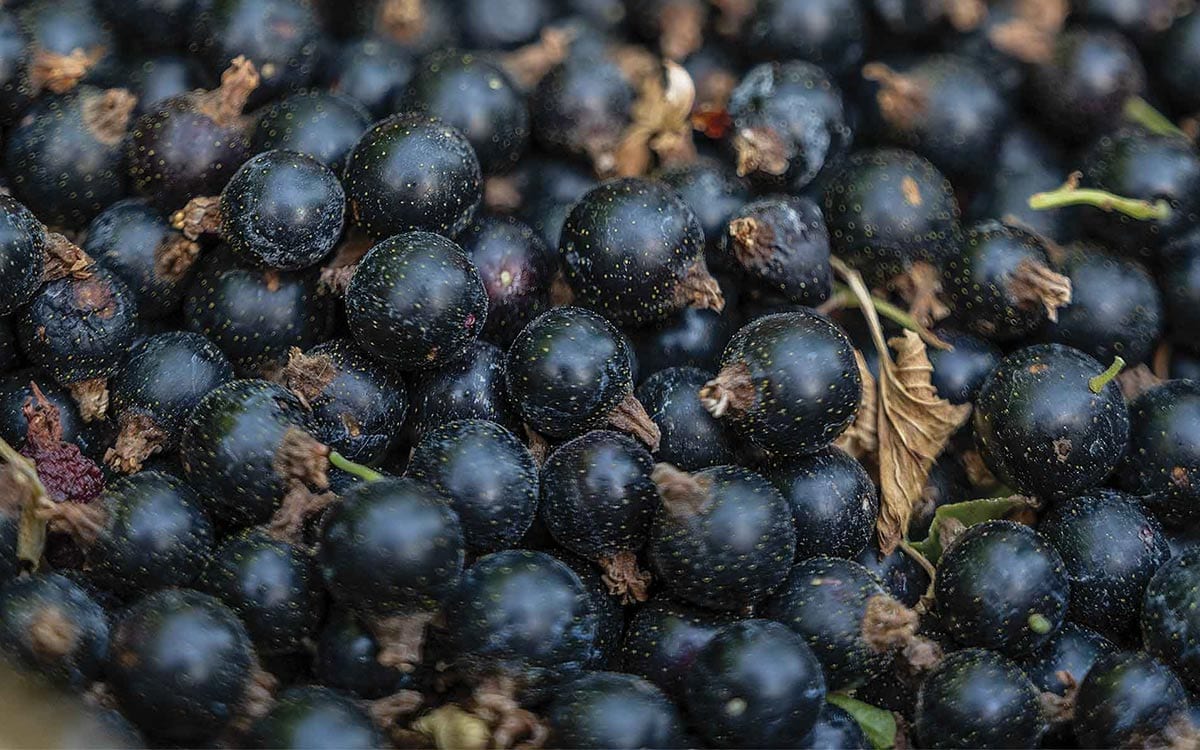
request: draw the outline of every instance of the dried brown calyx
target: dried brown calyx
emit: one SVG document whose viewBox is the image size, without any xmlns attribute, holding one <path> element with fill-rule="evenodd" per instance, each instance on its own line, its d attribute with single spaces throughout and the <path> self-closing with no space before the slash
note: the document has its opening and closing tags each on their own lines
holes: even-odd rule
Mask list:
<svg viewBox="0 0 1200 750">
<path fill-rule="evenodd" d="M 246 732 L 260 719 L 268 713 L 274 704 L 276 692 L 279 688 L 279 681 L 275 676 L 264 670 L 260 664 L 254 662 L 241 700 L 236 709 L 235 718 L 230 724 L 226 734 L 236 736 Z M 226 737 L 227 742 L 221 742 L 222 747 L 236 745 Z"/>
<path fill-rule="evenodd" d="M 714 27 L 720 35 L 734 37 L 739 35 L 744 24 L 753 14 L 758 0 L 710 0 L 711 5 L 717 10 L 718 14 Z"/>
<path fill-rule="evenodd" d="M 378 643 L 377 660 L 381 665 L 404 672 L 412 672 L 421 662 L 427 630 L 436 613 L 432 612 L 419 612 L 377 619 L 369 622 L 370 628 Z"/>
<path fill-rule="evenodd" d="M 542 29 L 539 40 L 526 45 L 505 55 L 501 60 L 501 64 L 504 68 L 522 88 L 529 90 L 535 87 L 548 72 L 566 58 L 576 34 L 574 29 L 551 26 Z"/>
<path fill-rule="evenodd" d="M 95 65 L 103 58 L 105 51 L 103 47 L 96 47 L 89 50 L 77 48 L 66 54 L 55 53 L 39 48 L 34 50 L 30 67 L 30 85 L 36 93 L 47 89 L 56 94 L 62 94 L 74 88 Z"/>
<path fill-rule="evenodd" d="M 65 278 L 83 280 L 91 277 L 94 273 L 94 261 L 75 243 L 61 233 L 46 233 L 44 245 L 43 281 L 47 282 Z"/>
<path fill-rule="evenodd" d="M 926 261 L 914 261 L 908 270 L 889 281 L 889 285 L 909 306 L 909 314 L 923 326 L 930 327 L 949 316 L 950 310 L 941 299 L 942 288 L 942 274 L 936 267 Z"/>
<path fill-rule="evenodd" d="M 485 207 L 493 212 L 505 214 L 511 213 L 519 209 L 523 201 L 523 196 L 517 178 L 511 175 L 492 175 L 485 178 L 483 202 Z"/>
<path fill-rule="evenodd" d="M 289 351 L 288 360 L 280 375 L 280 382 L 300 399 L 306 409 L 312 409 L 312 402 L 335 380 L 339 373 L 330 356 L 326 355 L 307 355 L 297 347 L 292 347 Z"/>
<path fill-rule="evenodd" d="M 404 719 L 413 714 L 424 705 L 424 699 L 421 693 L 413 690 L 401 690 L 390 695 L 370 701 L 366 706 L 375 724 L 393 739 L 393 744 L 398 747 L 407 747 L 403 733 L 410 731 L 403 728 Z M 438 743 L 437 747 L 465 747 L 461 743 L 444 744 Z"/>
<path fill-rule="evenodd" d="M 287 430 L 274 457 L 274 469 L 287 485 L 287 490 L 279 507 L 267 524 L 268 533 L 279 539 L 290 541 L 298 539 L 306 521 L 321 510 L 338 500 L 338 496 L 328 491 L 329 448 L 298 427 L 292 427 Z"/>
<path fill-rule="evenodd" d="M 352 229 L 345 240 L 337 247 L 334 257 L 327 266 L 321 269 L 319 279 L 319 288 L 333 294 L 343 295 L 357 267 L 358 263 L 374 244 L 367 235 Z"/>
<path fill-rule="evenodd" d="M 911 130 L 921 123 L 928 105 L 928 94 L 923 85 L 910 76 L 899 73 L 884 63 L 873 62 L 865 65 L 862 70 L 862 76 L 866 79 L 877 83 L 879 87 L 876 97 L 876 102 L 884 119 L 891 125 L 901 130 Z"/>
<path fill-rule="evenodd" d="M 528 424 L 524 424 L 524 429 L 527 440 L 527 446 L 535 462 L 539 467 L 543 465 L 550 451 L 550 445 L 547 439 Z"/>
<path fill-rule="evenodd" d="M 775 234 L 770 224 L 750 217 L 741 217 L 731 221 L 728 228 L 733 255 L 742 266 L 752 268 L 764 265 L 774 257 L 777 247 L 775 243 Z"/>
<path fill-rule="evenodd" d="M 675 288 L 674 299 L 677 306 L 701 309 L 711 309 L 719 312 L 724 309 L 725 301 L 720 285 L 708 269 L 702 253 L 687 269 Z"/>
<path fill-rule="evenodd" d="M 490 747 L 499 748 L 521 747 L 533 749 L 543 747 L 549 738 L 549 729 L 543 720 L 520 705 L 516 698 L 519 686 L 509 677 L 494 677 L 483 679 L 473 692 L 471 700 L 471 714 L 484 721 L 490 733 Z"/>
<path fill-rule="evenodd" d="M 68 390 L 77 404 L 81 418 L 86 422 L 90 422 L 103 419 L 107 414 L 109 403 L 108 378 L 94 378 L 66 384 Z"/>
<path fill-rule="evenodd" d="M 740 129 L 734 134 L 733 145 L 736 156 L 736 169 L 738 176 L 743 177 L 757 173 L 777 177 L 785 175 L 789 171 L 791 159 L 794 155 L 793 149 L 785 139 L 775 129 L 768 127 L 749 127 Z"/>
<path fill-rule="evenodd" d="M 116 145 L 125 137 L 138 98 L 124 88 L 112 88 L 97 94 L 86 95 L 81 102 L 81 115 L 85 126 L 97 141 L 108 146 Z"/>
<path fill-rule="evenodd" d="M 1127 368 L 1118 374 L 1116 379 L 1126 400 L 1130 401 L 1162 383 L 1163 379 L 1159 377 L 1144 363 L 1131 368 Z"/>
<path fill-rule="evenodd" d="M 199 257 L 201 247 L 199 243 L 189 239 L 181 233 L 171 233 L 162 240 L 155 250 L 154 260 L 156 277 L 171 283 L 177 282 L 183 279 Z"/>
<path fill-rule="evenodd" d="M 639 94 L 631 110 L 632 122 L 623 134 L 615 154 L 615 173 L 620 176 L 639 176 L 647 173 L 655 156 L 659 164 L 665 166 L 688 163 L 696 159 L 696 150 L 693 142 L 691 116 L 696 94 L 695 87 L 690 76 L 682 66 L 668 60 L 642 76 L 636 83 Z"/>
<path fill-rule="evenodd" d="M 987 30 L 988 41 L 997 49 L 1023 62 L 1030 63 L 1044 63 L 1051 59 L 1057 37 L 1065 24 L 1069 10 L 1068 0 L 1019 0 L 1014 6 L 1014 14 L 1010 20 L 995 25 Z"/>
<path fill-rule="evenodd" d="M 221 226 L 220 196 L 202 196 L 191 198 L 184 207 L 174 212 L 171 216 L 171 225 L 180 232 L 188 240 L 195 241 L 208 234 L 218 234 Z"/>
<path fill-rule="evenodd" d="M 918 613 L 886 594 L 879 594 L 869 597 L 861 626 L 863 639 L 872 649 L 882 652 L 893 652 L 909 674 L 917 674 L 928 670 L 940 663 L 943 652 L 938 644 L 917 634 L 919 623 Z"/>
<path fill-rule="evenodd" d="M 28 634 L 30 645 L 34 653 L 46 659 L 58 659 L 64 657 L 74 649 L 79 637 L 79 630 L 59 607 L 52 605 L 42 605 L 33 615 L 28 624 Z"/>
<path fill-rule="evenodd" d="M 253 63 L 244 56 L 238 56 L 222 74 L 220 85 L 215 89 L 194 94 L 194 102 L 196 109 L 219 125 L 225 127 L 238 123 L 243 117 L 243 113 L 250 96 L 260 83 L 260 77 Z"/>
<path fill-rule="evenodd" d="M 125 474 L 131 474 L 140 471 L 146 459 L 162 450 L 168 436 L 148 415 L 137 413 L 120 415 L 119 421 L 119 431 L 113 446 L 106 451 L 104 458 L 106 464 L 115 471 Z"/>
<path fill-rule="evenodd" d="M 1026 258 L 1018 266 L 1008 281 L 1008 291 L 1023 309 L 1032 309 L 1038 306 L 1043 307 L 1049 321 L 1057 321 L 1059 308 L 1070 304 L 1072 293 L 1071 280 L 1066 276 L 1056 272 L 1039 262 Z"/>
<path fill-rule="evenodd" d="M 564 271 L 560 268 L 552 279 L 550 285 L 549 295 L 551 307 L 557 307 L 566 306 L 574 304 L 575 298 L 575 293 L 566 277 Z"/>
<path fill-rule="evenodd" d="M 669 0 L 661 8 L 659 16 L 660 33 L 659 44 L 662 55 L 671 60 L 683 60 L 703 46 L 703 32 L 707 17 L 707 8 L 704 0 Z"/>
<path fill-rule="evenodd" d="M 626 550 L 611 555 L 599 557 L 598 563 L 602 570 L 602 578 L 610 594 L 619 597 L 623 604 L 631 604 L 648 600 L 651 575 L 638 567 L 636 552 Z"/>
<path fill-rule="evenodd" d="M 698 395 L 706 410 L 716 418 L 728 416 L 737 418 L 753 407 L 756 399 L 756 393 L 750 369 L 745 363 L 735 362 L 722 368 L 714 379 L 707 382 L 700 390 Z"/>
<path fill-rule="evenodd" d="M 102 531 L 107 520 L 107 513 L 101 505 L 96 503 L 56 502 L 45 496 L 39 500 L 35 516 L 52 531 L 65 534 L 71 538 L 80 549 L 85 551 L 91 548 Z"/>
<path fill-rule="evenodd" d="M 1079 684 L 1071 672 L 1064 670 L 1056 671 L 1056 676 L 1064 686 L 1064 690 L 1061 695 L 1050 691 L 1045 691 L 1040 694 L 1040 698 L 1044 716 L 1049 723 L 1053 725 L 1069 724 L 1074 717 L 1076 700 Z"/>
<path fill-rule="evenodd" d="M 650 417 L 643 406 L 631 391 L 622 399 L 608 416 L 608 425 L 614 429 L 630 434 L 642 442 L 653 452 L 658 450 L 661 436 L 660 430 Z"/>
<path fill-rule="evenodd" d="M 943 13 L 957 32 L 968 32 L 976 29 L 988 18 L 987 0 L 943 0 Z"/>
<path fill-rule="evenodd" d="M 707 477 L 694 475 L 666 463 L 658 463 L 652 471 L 651 480 L 655 485 L 664 508 L 668 513 L 677 518 L 683 518 L 702 513 L 710 503 L 711 480 Z"/>
<path fill-rule="evenodd" d="M 427 21 L 424 0 L 385 0 L 379 4 L 375 27 L 382 34 L 398 42 L 410 42 L 417 38 L 424 31 Z"/>
</svg>

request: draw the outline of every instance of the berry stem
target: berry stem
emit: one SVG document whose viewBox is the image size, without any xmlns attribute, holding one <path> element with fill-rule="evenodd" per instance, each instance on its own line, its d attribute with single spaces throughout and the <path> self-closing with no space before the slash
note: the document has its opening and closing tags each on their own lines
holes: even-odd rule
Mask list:
<svg viewBox="0 0 1200 750">
<path fill-rule="evenodd" d="M 928 345 L 941 350 L 951 351 L 953 347 L 915 319 L 911 314 L 899 307 L 874 295 L 870 295 L 872 305 L 878 314 L 905 328 L 914 332 Z M 845 284 L 835 283 L 834 287 L 836 296 L 840 305 L 846 307 L 858 307 L 859 303 L 857 298 Z"/>
<path fill-rule="evenodd" d="M 1079 187 L 1080 173 L 1076 172 L 1071 175 L 1063 186 L 1058 189 L 1034 194 L 1029 198 L 1028 205 L 1035 210 L 1045 210 L 1077 205 L 1087 205 L 1106 211 L 1116 211 L 1138 220 L 1166 220 L 1171 215 L 1171 208 L 1165 200 L 1149 201 L 1118 196 L 1103 190 Z"/>
<path fill-rule="evenodd" d="M 1125 360 L 1121 356 L 1116 356 L 1110 366 L 1102 373 L 1094 377 L 1089 380 L 1089 389 L 1094 393 L 1099 394 L 1107 384 L 1119 374 L 1126 364 Z"/>
<path fill-rule="evenodd" d="M 1188 138 L 1175 124 L 1141 97 L 1133 96 L 1126 100 L 1123 111 L 1125 118 L 1151 132 L 1160 135 Z"/>
<path fill-rule="evenodd" d="M 353 475 L 367 482 L 373 482 L 383 479 L 384 475 L 366 466 L 349 460 L 344 457 L 336 451 L 330 451 L 328 459 L 330 464 L 334 467 Z"/>
</svg>

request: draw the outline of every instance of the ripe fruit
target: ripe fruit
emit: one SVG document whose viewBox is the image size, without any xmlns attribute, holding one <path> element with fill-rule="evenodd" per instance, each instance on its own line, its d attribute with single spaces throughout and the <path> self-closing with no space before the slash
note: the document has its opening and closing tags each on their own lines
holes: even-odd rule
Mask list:
<svg viewBox="0 0 1200 750">
<path fill-rule="evenodd" d="M 767 198 L 749 203 L 735 213 L 721 237 L 723 251 L 730 266 L 736 269 L 751 289 L 779 295 L 791 303 L 814 307 L 827 300 L 831 292 L 832 272 L 829 262 L 829 238 L 819 207 L 808 198 Z"/>
<path fill-rule="evenodd" d="M 325 69 L 325 79 L 331 93 L 354 100 L 369 112 L 371 118 L 380 119 L 392 113 L 392 104 L 396 96 L 402 93 L 413 72 L 413 63 L 409 54 L 398 45 L 385 38 L 365 37 L 351 39 L 343 44 Z"/>
<path fill-rule="evenodd" d="M 458 245 L 439 235 L 421 231 L 397 235 L 375 245 L 359 263 L 346 291 L 346 308 L 348 325 L 355 340 L 366 353 L 401 370 L 428 369 L 453 360 L 465 352 L 481 331 L 487 316 L 487 295 L 477 269 Z"/>
<path fill-rule="evenodd" d="M 718 370 L 723 351 L 737 327 L 737 320 L 730 306 L 720 314 L 710 309 L 686 308 L 660 323 L 650 326 L 631 329 L 628 333 L 640 369 L 649 375 L 671 367 L 695 367 L 710 373 Z"/>
<path fill-rule="evenodd" d="M 1200 477 L 1200 386 L 1189 380 L 1173 380 L 1151 389 L 1135 400 L 1130 407 L 1130 435 L 1126 458 L 1115 478 L 1123 489 L 1142 498 L 1147 508 L 1165 522 L 1174 526 L 1191 526 L 1200 516 L 1200 498 L 1196 491 L 1200 487 L 1195 478 Z"/>
<path fill-rule="evenodd" d="M 825 318 L 807 310 L 761 316 L 739 330 L 727 344 L 718 376 L 698 392 L 705 406 L 715 417 L 728 419 L 735 432 L 766 451 L 787 455 L 809 453 L 830 444 L 851 422 L 861 400 L 861 380 L 850 341 L 844 332 Z"/>
<path fill-rule="evenodd" d="M 756 5 L 743 30 L 742 38 L 745 51 L 757 59 L 801 59 L 816 63 L 837 75 L 844 74 L 857 65 L 862 56 L 867 28 L 866 12 L 857 0 L 764 0 Z"/>
<path fill-rule="evenodd" d="M 378 639 L 356 614 L 346 609 L 334 609 L 326 619 L 316 643 L 316 653 L 313 663 L 314 674 L 322 684 L 347 692 L 364 699 L 372 699 L 386 696 L 406 687 L 411 678 L 394 666 L 386 666 L 380 663 L 379 654 L 382 649 Z"/>
<path fill-rule="evenodd" d="M 717 248 L 731 218 L 749 199 L 748 186 L 730 168 L 717 159 L 701 157 L 694 162 L 662 169 L 655 175 L 657 179 L 672 188 L 697 217 L 705 238 L 707 248 L 711 251 Z M 706 258 L 711 265 L 717 259 L 710 251 Z"/>
<path fill-rule="evenodd" d="M 638 748 L 642 747 L 673 748 L 685 746 L 683 722 L 678 710 L 654 684 L 634 676 L 610 672 L 588 672 L 558 687 L 547 709 L 546 716 L 550 729 L 550 745 L 563 748 Z"/>
<path fill-rule="evenodd" d="M 1099 633 L 1069 621 L 1042 647 L 1020 658 L 1018 663 L 1038 690 L 1064 696 L 1068 690 L 1078 686 L 1086 677 L 1095 662 L 1101 657 L 1116 652 L 1117 648 Z"/>
<path fill-rule="evenodd" d="M 58 573 L 47 573 L 11 580 L 0 589 L 0 651 L 17 666 L 47 679 L 53 683 L 82 691 L 102 677 L 108 657 L 109 616 L 84 588 Z"/>
<path fill-rule="evenodd" d="M 906 607 L 915 607 L 928 592 L 930 581 L 929 574 L 914 557 L 902 549 L 898 548 L 888 555 L 883 555 L 878 546 L 877 541 L 873 540 L 853 559 L 876 576 L 890 595 Z"/>
<path fill-rule="evenodd" d="M 851 714 L 828 702 L 822 709 L 816 723 L 802 744 L 807 747 L 822 748 L 829 750 L 850 750 L 867 747 L 870 743 L 860 724 Z"/>
<path fill-rule="evenodd" d="M 1050 543 L 1029 527 L 1006 521 L 989 521 L 970 527 L 959 536 L 942 556 L 934 583 L 934 592 L 940 623 L 955 640 L 965 645 L 987 648 L 1015 656 L 1043 646 L 1058 628 L 1066 615 L 1071 592 L 1070 579 L 1062 558 Z"/>
<path fill-rule="evenodd" d="M 527 323 L 550 307 L 549 290 L 557 265 L 556 255 L 529 226 L 515 219 L 504 217 L 483 216 L 478 218 L 456 238 L 480 272 L 489 301 L 487 319 L 482 336 L 502 346 L 508 346 Z"/>
<path fill-rule="evenodd" d="M 586 157 L 603 169 L 611 168 L 614 160 L 613 154 L 630 120 L 635 93 L 619 67 L 605 56 L 588 52 L 570 55 L 542 78 L 529 98 L 533 134 L 538 143 L 549 152 L 567 157 Z"/>
<path fill-rule="evenodd" d="M 970 334 L 939 328 L 937 335 L 952 346 L 951 351 L 929 347 L 926 352 L 932 366 L 931 382 L 939 396 L 955 404 L 973 402 L 987 376 L 1001 359 L 1001 352 L 988 342 Z"/>
<path fill-rule="evenodd" d="M 676 701 L 682 699 L 686 684 L 689 680 L 697 653 L 724 626 L 738 620 L 737 614 L 697 607 L 682 603 L 660 594 L 637 608 L 630 619 L 621 648 L 620 666 L 622 671 L 641 676 L 655 684 Z"/>
<path fill-rule="evenodd" d="M 1141 632 L 1146 650 L 1172 667 L 1188 687 L 1200 685 L 1200 659 L 1197 654 L 1197 641 L 1200 636 L 1200 619 L 1197 615 L 1197 602 L 1200 597 L 1200 563 L 1196 551 L 1188 551 L 1175 557 L 1158 569 L 1146 587 L 1141 614 Z"/>
<path fill-rule="evenodd" d="M 1129 744 L 1136 737 L 1143 737 L 1153 742 L 1154 736 L 1186 710 L 1188 701 L 1186 692 L 1179 680 L 1168 668 L 1150 656 L 1141 653 L 1117 652 L 1098 658 L 1080 685 L 1076 698 L 1073 728 L 1080 745 L 1091 747 L 1115 747 Z"/>
<path fill-rule="evenodd" d="M 249 729 L 248 746 L 257 748 L 302 747 L 335 747 L 347 750 L 370 750 L 386 746 L 386 741 L 366 708 L 347 696 L 321 686 L 302 686 L 291 688 L 280 695 L 265 716 L 258 719 Z"/>
<path fill-rule="evenodd" d="M 865 549 L 872 536 L 879 511 L 879 499 L 870 477 L 859 462 L 835 446 L 830 446 L 810 455 L 787 458 L 768 468 L 764 474 L 779 490 L 791 507 L 796 531 L 796 558 L 802 560 L 820 555 L 852 559 Z"/>
<path fill-rule="evenodd" d="M 306 155 L 326 166 L 336 174 L 341 173 L 347 157 L 363 133 L 367 131 L 372 119 L 359 102 L 349 96 L 317 90 L 293 94 L 266 107 L 258 114 L 251 139 L 252 151 L 258 153 L 274 150 L 285 150 Z"/>
<path fill-rule="evenodd" d="M 10 315 L 32 298 L 42 284 L 44 249 L 46 241 L 45 229 L 33 214 L 21 204 L 9 196 L 0 196 L 0 293 L 0 315 Z"/>
<path fill-rule="evenodd" d="M 733 439 L 725 427 L 706 411 L 697 394 L 710 378 L 705 372 L 694 367 L 670 367 L 658 371 L 646 378 L 636 391 L 636 395 L 659 430 L 660 438 L 658 449 L 655 453 L 657 459 L 688 471 L 692 471 L 735 462 Z"/>
<path fill-rule="evenodd" d="M 1037 747 L 1045 729 L 1036 688 L 1014 663 L 1001 655 L 978 648 L 970 648 L 948 655 L 926 678 L 919 693 L 914 726 L 922 744 L 932 748 L 1016 747 Z"/>
<path fill-rule="evenodd" d="M 516 433 L 521 430 L 520 420 L 506 393 L 506 354 L 492 343 L 477 341 L 469 346 L 463 355 L 439 368 L 412 373 L 408 378 L 410 401 L 410 413 L 404 425 L 404 433 L 413 442 L 428 431 L 453 421 L 468 419 L 482 419 L 495 422 Z"/>
</svg>

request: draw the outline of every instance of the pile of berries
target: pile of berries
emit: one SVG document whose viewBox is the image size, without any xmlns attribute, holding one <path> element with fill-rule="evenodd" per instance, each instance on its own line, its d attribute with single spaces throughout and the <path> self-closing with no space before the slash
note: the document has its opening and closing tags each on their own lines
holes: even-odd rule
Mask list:
<svg viewBox="0 0 1200 750">
<path fill-rule="evenodd" d="M 1200 747 L 1200 11 L 1175 0 L 8 0 L 0 9 L 0 657 L 23 677 L 80 696 L 89 746 L 324 748 L 873 748 Z M 66 719 L 44 728 L 46 746 L 65 745 Z"/>
</svg>

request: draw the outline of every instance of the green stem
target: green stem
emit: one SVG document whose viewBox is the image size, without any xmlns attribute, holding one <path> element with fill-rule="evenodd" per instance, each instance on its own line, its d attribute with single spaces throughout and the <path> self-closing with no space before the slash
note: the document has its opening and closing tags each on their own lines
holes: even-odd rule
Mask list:
<svg viewBox="0 0 1200 750">
<path fill-rule="evenodd" d="M 953 349 L 951 345 L 940 338 L 929 329 L 922 325 L 906 311 L 895 305 L 874 295 L 870 295 L 872 305 L 878 314 L 902 327 L 917 333 L 925 343 L 938 349 L 949 351 Z M 846 307 L 858 307 L 859 303 L 857 298 L 845 284 L 835 283 L 834 288 L 839 302 Z"/>
<path fill-rule="evenodd" d="M 1089 389 L 1094 393 L 1099 394 L 1108 383 L 1119 374 L 1126 364 L 1125 360 L 1121 356 L 1116 356 L 1110 366 L 1102 373 L 1094 377 L 1089 380 Z"/>
<path fill-rule="evenodd" d="M 344 457 L 336 451 L 331 451 L 328 460 L 331 465 L 339 469 L 368 482 L 373 482 L 384 478 L 384 475 L 366 466 L 349 460 Z"/>
<path fill-rule="evenodd" d="M 1147 130 L 1158 135 L 1183 137 L 1187 138 L 1186 134 L 1165 116 L 1153 107 L 1144 98 L 1133 96 L 1126 100 L 1123 111 L 1126 119 L 1141 126 Z"/>
<path fill-rule="evenodd" d="M 1122 197 L 1102 190 L 1076 187 L 1073 180 L 1055 190 L 1035 194 L 1029 198 L 1028 205 L 1035 210 L 1045 210 L 1077 205 L 1086 205 L 1095 207 L 1105 211 L 1117 211 L 1137 220 L 1166 220 L 1171 215 L 1171 208 L 1165 200 L 1149 201 Z"/>
</svg>

